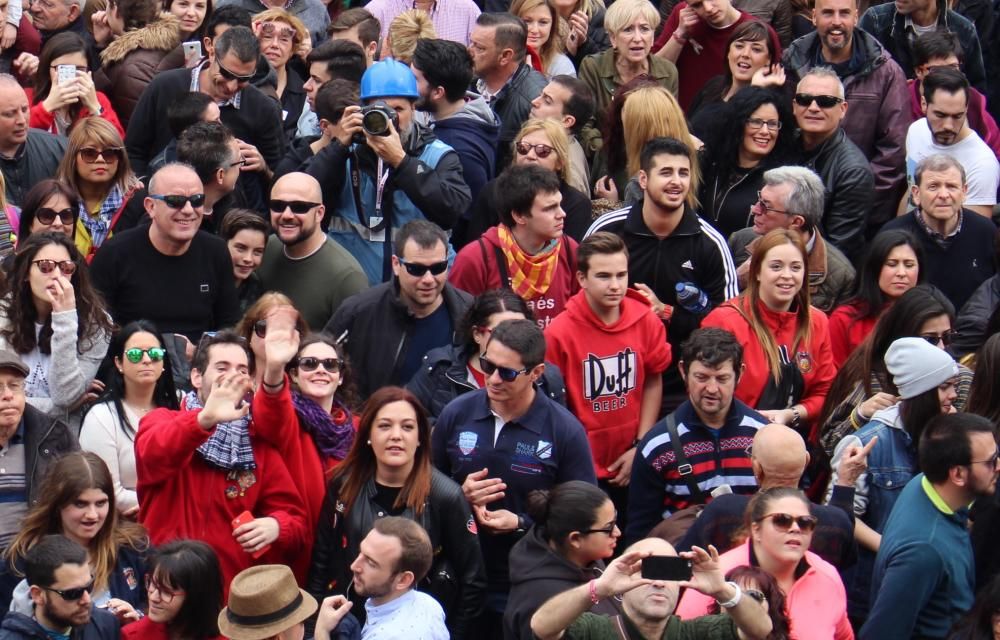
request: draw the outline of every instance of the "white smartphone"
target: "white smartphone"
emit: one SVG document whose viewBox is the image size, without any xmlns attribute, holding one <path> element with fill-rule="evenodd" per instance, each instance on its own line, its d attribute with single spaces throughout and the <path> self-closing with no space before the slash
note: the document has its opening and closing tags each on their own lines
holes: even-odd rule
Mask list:
<svg viewBox="0 0 1000 640">
<path fill-rule="evenodd" d="M 61 64 L 57 66 L 57 82 L 61 85 L 73 81 L 76 77 L 77 70 L 75 65 Z"/>
<path fill-rule="evenodd" d="M 193 67 L 203 58 L 202 49 L 202 45 L 200 41 L 188 41 L 182 43 L 185 61 L 185 65 L 188 69 Z"/>
</svg>

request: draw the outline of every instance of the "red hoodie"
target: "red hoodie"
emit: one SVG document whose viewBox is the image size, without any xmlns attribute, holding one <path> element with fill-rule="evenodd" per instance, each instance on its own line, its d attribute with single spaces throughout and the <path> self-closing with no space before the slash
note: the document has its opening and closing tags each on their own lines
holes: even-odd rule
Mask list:
<svg viewBox="0 0 1000 640">
<path fill-rule="evenodd" d="M 303 502 L 279 453 L 258 439 L 251 439 L 257 469 L 244 477 L 242 492 L 239 481 L 229 478 L 229 472 L 210 465 L 195 451 L 211 435 L 197 424 L 198 411 L 176 411 L 160 408 L 142 418 L 135 442 L 138 493 L 140 500 L 139 520 L 146 528 L 154 545 L 181 538 L 200 540 L 210 545 L 218 556 L 225 593 L 236 574 L 252 565 L 274 563 L 291 564 L 309 535 Z M 274 517 L 280 526 L 278 538 L 268 553 L 256 561 L 241 547 L 232 534 L 232 520 L 247 510 L 257 517 Z"/>
<path fill-rule="evenodd" d="M 448 278 L 452 285 L 475 296 L 487 291 L 503 287 L 500 271 L 497 266 L 497 250 L 500 245 L 497 226 L 487 230 L 478 241 L 472 241 L 461 249 L 456 257 Z M 533 310 L 539 326 L 544 329 L 564 308 L 568 299 L 580 289 L 575 274 L 577 242 L 564 234 L 555 273 L 547 293 L 525 300 Z"/>
<path fill-rule="evenodd" d="M 733 299 L 711 311 L 702 322 L 702 327 L 718 327 L 731 332 L 742 346 L 745 369 L 739 381 L 736 391 L 736 397 L 747 405 L 755 408 L 770 378 L 770 373 L 765 354 L 748 322 L 736 307 L 747 313 L 749 303 L 743 297 Z M 830 342 L 827 316 L 819 309 L 810 306 L 810 344 L 800 345 L 792 356 L 799 367 L 805 382 L 805 389 L 799 403 L 804 406 L 810 419 L 815 418 L 819 413 L 836 372 Z M 760 302 L 761 314 L 777 345 L 790 347 L 794 342 L 797 325 L 795 312 L 774 312 Z"/>
<path fill-rule="evenodd" d="M 858 320 L 856 316 L 862 311 L 858 304 L 844 304 L 833 310 L 829 317 L 829 328 L 831 343 L 835 366 L 840 368 L 852 353 L 868 336 L 873 330 L 880 316 L 878 315 L 869 318 Z"/>
<path fill-rule="evenodd" d="M 569 300 L 563 313 L 554 319 L 545 331 L 547 348 L 546 359 L 559 367 L 566 382 L 568 408 L 583 424 L 587 433 L 598 479 L 612 477 L 607 468 L 630 447 L 637 436 L 642 402 L 642 391 L 647 376 L 659 376 L 671 363 L 671 350 L 662 321 L 653 314 L 647 300 L 637 291 L 629 289 L 621 304 L 621 317 L 612 325 L 604 324 L 590 308 L 584 292 L 580 291 Z"/>
</svg>

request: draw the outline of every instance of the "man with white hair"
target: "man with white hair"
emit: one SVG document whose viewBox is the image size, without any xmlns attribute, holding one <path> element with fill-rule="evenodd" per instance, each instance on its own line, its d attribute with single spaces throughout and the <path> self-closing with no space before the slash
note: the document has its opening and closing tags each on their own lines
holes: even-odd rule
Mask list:
<svg viewBox="0 0 1000 640">
<path fill-rule="evenodd" d="M 567 633 L 576 640 L 593 640 L 625 637 L 637 640 L 669 640 L 682 637 L 727 638 L 766 638 L 773 628 L 765 605 L 753 597 L 746 596 L 736 582 L 726 582 L 718 564 L 718 553 L 713 546 L 706 551 L 698 547 L 681 555 L 692 563 L 692 579 L 682 582 L 641 578 L 640 573 L 643 559 L 652 556 L 678 556 L 677 551 L 667 542 L 658 538 L 646 538 L 635 543 L 620 557 L 613 561 L 598 578 L 553 597 L 536 611 L 531 620 L 532 631 L 541 640 L 557 640 Z M 691 588 L 716 599 L 728 615 L 705 616 L 697 619 L 682 621 L 673 615 L 680 587 Z M 622 594 L 623 615 L 612 618 L 589 613 L 590 607 L 601 599 L 613 597 Z"/>
<path fill-rule="evenodd" d="M 848 109 L 843 84 L 834 71 L 827 67 L 813 67 L 798 83 L 793 100 L 793 111 L 801 133 L 798 163 L 816 172 L 823 181 L 828 195 L 819 228 L 825 238 L 853 260 L 863 248 L 868 213 L 874 200 L 874 179 L 869 162 L 861 151 L 848 137 L 840 125 Z"/>
<path fill-rule="evenodd" d="M 745 288 L 751 256 L 761 236 L 775 229 L 791 229 L 801 233 L 809 254 L 808 266 L 808 280 L 811 304 L 828 313 L 845 301 L 850 294 L 855 274 L 854 268 L 842 252 L 823 238 L 819 231 L 824 209 L 825 198 L 823 182 L 812 170 L 803 167 L 784 165 L 764 172 L 764 185 L 758 193 L 758 200 L 751 208 L 754 225 L 734 233 L 729 240 L 729 247 L 738 266 L 737 273 L 741 290 Z"/>
</svg>

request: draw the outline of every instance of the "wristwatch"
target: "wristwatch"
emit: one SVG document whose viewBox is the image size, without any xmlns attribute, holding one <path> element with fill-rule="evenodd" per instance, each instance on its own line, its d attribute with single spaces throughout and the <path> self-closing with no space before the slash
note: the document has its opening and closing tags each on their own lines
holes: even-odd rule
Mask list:
<svg viewBox="0 0 1000 640">
<path fill-rule="evenodd" d="M 732 599 L 725 602 L 716 600 L 720 607 L 727 609 L 730 609 L 736 607 L 742 599 L 743 593 L 739 585 L 735 582 L 731 581 L 727 581 L 726 584 L 729 585 L 735 589 L 735 594 Z"/>
</svg>

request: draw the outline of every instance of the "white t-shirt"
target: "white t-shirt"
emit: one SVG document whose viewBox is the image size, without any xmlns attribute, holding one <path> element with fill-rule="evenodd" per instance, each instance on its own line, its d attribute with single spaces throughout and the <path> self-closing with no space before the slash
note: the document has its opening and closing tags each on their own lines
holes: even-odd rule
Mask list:
<svg viewBox="0 0 1000 640">
<path fill-rule="evenodd" d="M 926 118 L 921 118 L 910 125 L 906 139 L 906 159 L 908 180 L 911 185 L 915 183 L 914 175 L 918 162 L 930 155 L 940 153 L 953 157 L 965 168 L 969 193 L 964 204 L 992 206 L 996 204 L 998 184 L 1000 180 L 1000 166 L 994 153 L 975 131 L 970 131 L 969 135 L 958 143 L 948 146 L 940 146 L 934 141 Z"/>
</svg>

